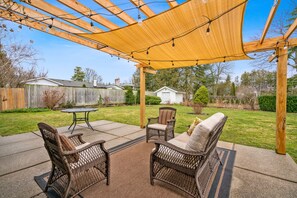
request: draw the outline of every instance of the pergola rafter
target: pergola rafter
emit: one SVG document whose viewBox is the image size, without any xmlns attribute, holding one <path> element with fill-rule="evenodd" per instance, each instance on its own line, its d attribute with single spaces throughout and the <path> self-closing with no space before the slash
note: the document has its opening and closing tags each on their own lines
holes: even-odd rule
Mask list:
<svg viewBox="0 0 297 198">
<path fill-rule="evenodd" d="M 174 0 L 166 0 L 169 5 L 171 8 L 176 6 L 179 4 Z"/>
<path fill-rule="evenodd" d="M 151 17 L 155 15 L 155 13 L 151 10 L 149 6 L 144 3 L 143 0 L 130 0 L 130 2 L 134 4 L 136 7 L 140 7 L 139 8 L 147 17 Z"/>
<path fill-rule="evenodd" d="M 287 40 L 296 29 L 297 25 L 297 19 L 295 19 L 295 20 L 291 26 L 289 28 L 285 34 L 283 39 L 286 40 Z"/>
<path fill-rule="evenodd" d="M 109 0 L 93 0 L 97 3 L 121 19 L 128 24 L 132 24 L 136 22 L 137 21 L 132 18 L 132 17 L 127 14 L 121 9 L 114 4 Z"/>
<path fill-rule="evenodd" d="M 38 12 L 29 8 L 23 6 L 16 3 L 12 3 L 10 2 L 8 3 L 11 9 L 15 12 L 33 19 L 37 19 L 48 25 L 53 26 L 62 30 L 72 33 L 87 33 L 83 31 L 67 24 L 55 19 L 51 18 L 52 17 Z M 2 2 L 2 4 L 0 4 L 1 9 L 5 9 Z"/>
<path fill-rule="evenodd" d="M 79 19 L 77 19 L 77 17 L 73 15 L 68 13 L 61 9 L 48 3 L 43 0 L 31 0 L 29 1 L 24 1 L 24 3 L 26 3 L 29 5 L 48 13 L 56 17 L 60 17 L 63 16 L 63 18 L 62 19 L 74 25 L 89 31 L 95 33 L 101 32 L 104 31 L 95 26 L 91 27 L 89 23 L 83 20 Z"/>
<path fill-rule="evenodd" d="M 276 4 L 272 7 L 268 17 L 263 31 L 261 37 L 259 41 L 260 44 L 262 44 L 264 40 L 270 26 L 275 14 L 280 3 L 280 0 L 277 0 Z"/>
<path fill-rule="evenodd" d="M 156 71 L 149 69 L 149 65 L 141 63 L 133 58 L 133 54 L 125 54 L 119 51 L 92 39 L 88 39 L 75 33 L 85 32 L 80 29 L 95 33 L 103 32 L 104 31 L 79 18 L 65 11 L 42 0 L 27 0 L 26 3 L 55 17 L 48 16 L 37 10 L 35 11 L 22 5 L 15 4 L 11 5 L 12 1 L 7 1 L 0 3 L 0 17 L 43 32 L 95 49 L 138 63 L 136 66 L 140 69 L 140 126 L 145 127 L 145 73 L 151 73 L 155 75 Z M 297 18 L 288 29 L 284 36 L 264 39 L 281 0 L 278 0 L 276 5 L 273 6 L 270 12 L 261 36 L 259 40 L 243 43 L 243 48 L 245 53 L 249 53 L 272 50 L 276 50 L 276 58 L 278 58 L 277 69 L 277 89 L 276 143 L 276 152 L 282 154 L 286 153 L 285 145 L 286 133 L 286 107 L 287 71 L 288 51 L 287 47 L 297 46 L 297 38 L 289 38 L 296 29 L 297 25 Z M 74 10 L 87 18 L 104 26 L 110 30 L 114 30 L 120 27 L 79 2 L 75 0 L 57 0 L 61 3 Z M 130 25 L 137 21 L 109 0 L 93 0 L 114 15 Z M 135 6 L 149 18 L 156 15 L 152 9 L 142 0 L 130 0 Z M 170 0 L 166 0 L 171 9 L 178 8 L 176 1 Z M 62 22 L 63 20 L 74 25 L 74 27 L 66 23 Z M 35 18 L 43 18 L 43 20 L 39 20 Z M 10 5 L 9 9 L 6 5 Z M 61 21 L 57 20 L 58 17 Z M 210 27 L 210 21 L 208 27 Z"/>
<path fill-rule="evenodd" d="M 120 27 L 102 16 L 91 10 L 91 9 L 75 0 L 58 0 L 59 2 L 76 11 L 87 17 L 100 24 L 112 30 Z"/>
</svg>

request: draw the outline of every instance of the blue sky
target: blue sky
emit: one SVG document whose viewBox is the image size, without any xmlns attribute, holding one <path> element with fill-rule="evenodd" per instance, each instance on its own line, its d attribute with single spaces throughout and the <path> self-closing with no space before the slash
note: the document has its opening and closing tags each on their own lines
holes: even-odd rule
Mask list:
<svg viewBox="0 0 297 198">
<path fill-rule="evenodd" d="M 40 60 L 38 63 L 39 68 L 48 71 L 48 77 L 63 79 L 70 79 L 73 74 L 74 66 L 80 66 L 84 68 L 88 67 L 93 69 L 103 78 L 103 82 L 107 83 L 109 82 L 113 83 L 115 78 L 120 77 L 121 82 L 128 82 L 131 78 L 135 70 L 134 63 L 122 59 L 118 60 L 118 59 L 102 52 L 62 39 L 39 31 L 23 27 L 22 30 L 15 32 L 16 40 L 24 43 L 34 40 L 33 46 L 39 53 Z M 249 0 L 246 7 L 243 30 L 243 42 L 251 41 L 253 37 L 261 35 L 262 31 L 271 8 L 275 0 Z M 251 67 L 253 61 L 234 61 L 232 69 L 232 77 L 239 76 L 245 71 L 249 71 L 256 68 Z M 279 7 L 275 18 L 278 18 L 281 14 L 292 9 L 292 0 L 282 0 Z M 166 0 L 161 0 L 165 3 L 156 3 L 150 6 L 157 14 L 168 7 Z M 109 13 L 103 9 L 92 1 L 84 2 L 86 1 L 79 1 L 101 13 Z M 123 9 L 131 8 L 132 4 L 125 0 L 111 0 L 116 4 Z M 105 17 L 122 26 L 125 24 L 115 17 Z M 128 12 L 129 15 L 136 19 L 137 17 L 137 10 L 133 10 Z M 74 11 L 57 3 L 52 3 L 59 5 L 59 7 L 71 13 L 75 12 Z M 8 22 L 9 27 L 17 29 L 17 25 L 13 24 L 12 22 Z M 155 0 L 148 0 L 144 2 L 151 2 Z M 45 0 L 48 2 L 54 2 L 51 0 Z M 289 70 L 289 76 L 293 71 Z M 185 1 L 177 1 L 180 3 Z M 98 27 L 103 28 L 97 24 Z"/>
</svg>

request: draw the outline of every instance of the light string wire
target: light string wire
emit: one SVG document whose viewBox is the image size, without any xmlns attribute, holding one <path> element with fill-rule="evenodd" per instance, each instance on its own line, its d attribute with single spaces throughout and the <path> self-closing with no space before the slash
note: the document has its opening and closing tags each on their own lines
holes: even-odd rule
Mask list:
<svg viewBox="0 0 297 198">
<path fill-rule="evenodd" d="M 162 42 L 152 45 L 148 47 L 137 50 L 132 51 L 130 54 L 131 57 L 134 53 L 140 53 L 145 52 L 154 47 L 169 43 L 169 42 L 173 42 L 173 47 L 175 46 L 174 41 L 179 38 L 183 37 L 206 25 L 209 24 L 223 16 L 237 8 L 247 2 L 248 0 L 245 1 L 237 5 L 222 13 L 216 16 L 211 19 L 207 17 L 208 19 L 208 21 L 201 24 L 193 28 L 192 29 L 182 33 L 172 38 L 166 40 Z M 205 17 L 207 16 L 202 15 Z"/>
<path fill-rule="evenodd" d="M 133 7 L 124 9 L 119 12 L 113 14 L 103 13 L 98 12 L 93 14 L 89 14 L 90 12 L 91 11 L 82 12 L 82 15 L 78 17 L 72 18 L 62 17 L 65 16 L 70 15 L 77 14 L 77 12 L 69 13 L 61 15 L 58 15 L 54 17 L 50 17 L 50 16 L 46 18 L 42 17 L 29 17 L 35 20 L 40 22 L 53 18 L 55 19 L 58 18 L 65 20 L 78 20 L 85 17 L 90 17 L 98 15 L 111 16 L 111 17 L 120 15 L 121 14 L 124 12 L 132 10 L 140 9 L 143 6 L 153 4 L 157 4 L 166 3 L 167 5 L 167 2 L 162 1 L 152 1 L 150 2 L 144 3 Z M 7 6 L 9 6 L 5 9 L 8 11 L 14 11 L 18 10 L 20 6 L 14 1 L 8 0 L 7 1 L 3 0 L 3 3 Z M 130 3 L 121 3 L 123 4 L 112 5 L 114 6 L 109 6 L 102 8 L 92 10 L 94 11 L 106 9 L 108 10 L 110 8 L 117 7 L 121 5 L 125 5 Z M 21 0 L 21 2 L 25 2 L 31 5 L 30 0 L 24 1 L 26 0 Z M 13 10 L 13 9 L 10 8 L 15 4 L 17 5 L 17 8 Z M 168 2 L 175 2 L 175 0 L 169 0 Z M 42 18 L 39 20 L 37 19 Z M 11 2 L 11 6 L 10 4 Z"/>
</svg>

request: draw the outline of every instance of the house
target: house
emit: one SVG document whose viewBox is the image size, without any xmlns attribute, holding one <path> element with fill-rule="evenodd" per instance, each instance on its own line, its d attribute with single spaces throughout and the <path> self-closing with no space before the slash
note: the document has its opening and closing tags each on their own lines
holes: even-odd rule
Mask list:
<svg viewBox="0 0 297 198">
<path fill-rule="evenodd" d="M 37 85 L 54 86 L 71 87 L 85 87 L 89 88 L 96 87 L 98 86 L 95 86 L 91 83 L 87 82 L 75 81 L 68 80 L 56 79 L 44 77 L 40 77 L 40 78 L 31 79 L 26 81 L 25 84 L 28 85 Z"/>
<path fill-rule="evenodd" d="M 184 98 L 185 92 L 182 92 L 170 87 L 165 86 L 159 89 L 154 92 L 157 96 L 161 98 L 161 104 L 178 104 L 183 102 Z"/>
<path fill-rule="evenodd" d="M 66 80 L 58 79 L 43 77 L 38 77 L 40 78 L 31 79 L 24 82 L 25 85 L 36 85 L 53 86 L 72 87 L 77 87 L 81 88 L 82 87 L 91 88 L 110 89 L 117 89 L 106 85 L 101 84 L 97 84 L 97 82 L 95 79 L 93 83 L 78 81 Z"/>
</svg>

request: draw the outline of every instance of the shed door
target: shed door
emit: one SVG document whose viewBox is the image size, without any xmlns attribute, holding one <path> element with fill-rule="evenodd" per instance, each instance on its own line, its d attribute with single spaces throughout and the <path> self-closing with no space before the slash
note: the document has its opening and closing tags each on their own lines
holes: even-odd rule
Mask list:
<svg viewBox="0 0 297 198">
<path fill-rule="evenodd" d="M 162 103 L 170 103 L 170 92 L 162 92 Z"/>
</svg>

